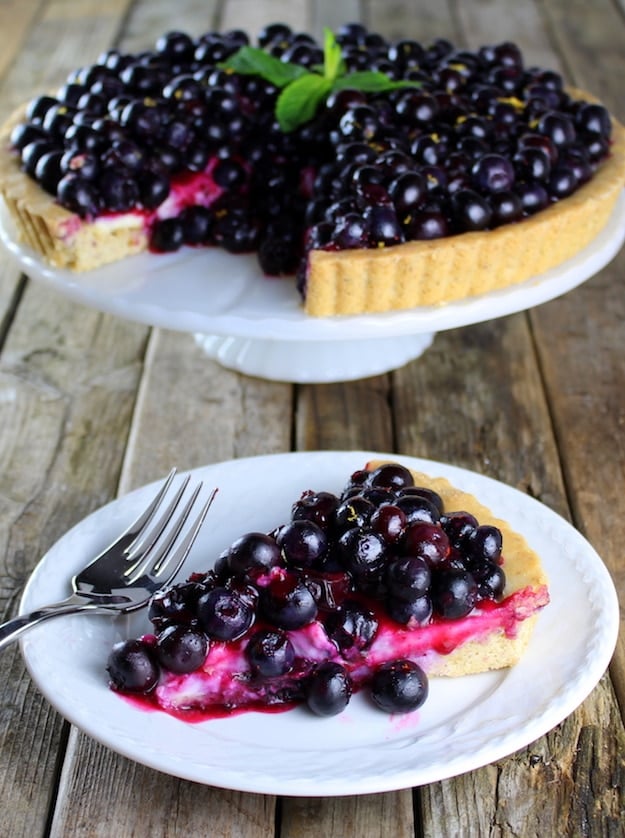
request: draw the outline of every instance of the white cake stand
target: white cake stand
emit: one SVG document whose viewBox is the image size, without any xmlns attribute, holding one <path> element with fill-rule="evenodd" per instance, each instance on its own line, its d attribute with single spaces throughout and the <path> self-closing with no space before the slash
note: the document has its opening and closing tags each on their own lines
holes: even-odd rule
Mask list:
<svg viewBox="0 0 625 838">
<path fill-rule="evenodd" d="M 5 205 L 0 203 L 0 240 L 25 274 L 48 285 L 68 297 L 99 310 L 150 325 L 192 333 L 208 355 L 226 367 L 266 379 L 303 383 L 348 381 L 390 371 L 420 356 L 431 344 L 436 332 L 489 320 L 533 307 L 566 293 L 597 273 L 617 254 L 625 239 L 625 194 L 621 196 L 607 225 L 586 249 L 558 267 L 510 288 L 439 307 L 424 307 L 398 312 L 347 317 L 311 318 L 304 313 L 292 279 L 270 279 L 261 274 L 255 255 L 232 255 L 218 249 L 184 249 L 168 255 L 143 254 L 82 274 L 50 268 L 35 252 L 20 243 Z"/>
</svg>

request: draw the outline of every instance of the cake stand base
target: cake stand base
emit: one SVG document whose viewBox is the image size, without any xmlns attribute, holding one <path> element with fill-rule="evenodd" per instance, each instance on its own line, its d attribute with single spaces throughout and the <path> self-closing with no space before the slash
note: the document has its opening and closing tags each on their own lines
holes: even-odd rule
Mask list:
<svg viewBox="0 0 625 838">
<path fill-rule="evenodd" d="M 254 339 L 226 336 L 208 335 L 195 333 L 195 340 L 208 356 L 227 368 L 249 375 L 271 380 L 298 383 L 325 383 L 354 380 L 388 372 L 397 368 L 420 356 L 432 344 L 434 333 L 422 333 L 414 335 L 400 335 L 395 337 L 321 341 L 293 341 L 273 339 Z"/>
</svg>

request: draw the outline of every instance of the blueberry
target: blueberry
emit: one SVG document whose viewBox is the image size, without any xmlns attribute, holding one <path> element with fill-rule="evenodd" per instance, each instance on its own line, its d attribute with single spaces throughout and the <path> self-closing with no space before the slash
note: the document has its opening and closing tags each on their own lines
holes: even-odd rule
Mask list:
<svg viewBox="0 0 625 838">
<path fill-rule="evenodd" d="M 472 169 L 472 175 L 477 188 L 486 192 L 496 192 L 510 189 L 514 182 L 514 168 L 510 160 L 500 154 L 486 154 L 476 161 Z"/>
<path fill-rule="evenodd" d="M 35 168 L 35 178 L 46 191 L 52 195 L 56 195 L 58 184 L 62 176 L 61 163 L 63 155 L 63 151 L 53 151 L 45 154 L 40 157 Z"/>
<path fill-rule="evenodd" d="M 137 638 L 116 643 L 111 650 L 106 667 L 114 688 L 124 692 L 143 693 L 148 693 L 157 685 L 159 677 L 159 669 L 152 647 Z"/>
<path fill-rule="evenodd" d="M 255 614 L 253 609 L 249 603 L 235 591 L 222 587 L 218 587 L 201 596 L 198 602 L 197 612 L 200 624 L 210 638 L 227 641 L 237 639 L 243 635 L 253 623 Z"/>
<path fill-rule="evenodd" d="M 386 566 L 386 580 L 389 592 L 397 599 L 407 601 L 412 601 L 428 593 L 430 588 L 431 580 L 431 570 L 425 559 L 418 556 L 406 556 L 392 559 Z"/>
<path fill-rule="evenodd" d="M 398 506 L 393 503 L 388 502 L 380 505 L 372 515 L 370 523 L 371 527 L 375 532 L 379 533 L 386 542 L 390 544 L 396 543 L 403 537 L 407 522 L 407 517 L 404 511 Z"/>
<path fill-rule="evenodd" d="M 406 237 L 409 240 L 432 240 L 444 237 L 449 234 L 449 225 L 447 220 L 443 213 L 438 209 L 432 209 L 424 208 L 417 211 L 411 215 L 407 226 Z"/>
<path fill-rule="evenodd" d="M 426 700 L 429 689 L 427 678 L 422 669 L 415 663 L 405 658 L 381 665 L 373 674 L 371 685 L 371 696 L 375 704 L 381 709 L 389 713 L 405 713 L 413 711 L 420 707 Z"/>
<path fill-rule="evenodd" d="M 349 655 L 350 650 L 361 652 L 369 648 L 375 637 L 378 630 L 378 621 L 373 612 L 358 602 L 347 600 L 340 609 L 328 615 L 325 622 L 325 628 L 328 635 L 337 645 L 342 653 Z"/>
<path fill-rule="evenodd" d="M 368 524 L 375 510 L 375 505 L 360 494 L 357 494 L 344 500 L 337 508 L 335 516 L 334 525 L 335 531 L 339 534 L 355 527 L 362 528 Z"/>
<path fill-rule="evenodd" d="M 470 572 L 456 568 L 435 573 L 432 582 L 432 601 L 435 612 L 446 619 L 459 619 L 468 615 L 473 609 L 477 600 L 478 592 L 477 582 Z"/>
<path fill-rule="evenodd" d="M 441 524 L 449 539 L 450 544 L 454 547 L 463 548 L 473 538 L 478 526 L 478 522 L 473 514 L 463 511 L 459 511 L 446 514 L 441 518 Z"/>
<path fill-rule="evenodd" d="M 389 488 L 397 490 L 414 485 L 414 479 L 409 469 L 399 464 L 389 463 L 380 466 L 371 472 L 367 480 L 367 485 L 371 487 L 376 487 Z"/>
<path fill-rule="evenodd" d="M 548 181 L 551 171 L 551 157 L 545 149 L 537 147 L 527 147 L 519 150 L 513 157 L 513 162 L 517 171 L 521 177 L 527 180 L 537 180 L 543 182 Z"/>
<path fill-rule="evenodd" d="M 335 494 L 328 492 L 305 492 L 299 500 L 295 502 L 292 508 L 292 520 L 311 520 L 323 529 L 328 529 L 334 518 L 339 502 Z"/>
<path fill-rule="evenodd" d="M 438 522 L 440 515 L 438 508 L 433 501 L 421 494 L 410 494 L 406 493 L 398 496 L 395 503 L 405 513 L 407 524 L 410 525 L 419 522 L 434 524 Z"/>
<path fill-rule="evenodd" d="M 269 584 L 261 589 L 260 594 L 261 611 L 266 619 L 274 625 L 286 629 L 296 629 L 309 624 L 315 620 L 318 610 L 314 597 L 303 581 L 293 572 L 284 572 L 273 577 Z"/>
<path fill-rule="evenodd" d="M 324 530 L 312 521 L 301 520 L 292 522 L 284 526 L 279 532 L 276 540 L 286 564 L 298 568 L 306 568 L 321 564 L 328 546 L 328 539 Z"/>
<path fill-rule="evenodd" d="M 433 608 L 431 598 L 427 595 L 423 595 L 409 601 L 405 599 L 393 596 L 388 597 L 386 605 L 387 612 L 392 619 L 401 624 L 414 628 L 418 625 L 425 625 L 430 619 L 433 612 Z"/>
<path fill-rule="evenodd" d="M 333 236 L 333 240 L 340 249 L 350 249 L 365 248 L 369 246 L 370 242 L 369 228 L 365 220 L 361 214 L 354 213 L 348 213 L 338 221 Z"/>
<path fill-rule="evenodd" d="M 210 210 L 203 206 L 197 205 L 193 205 L 185 208 L 180 214 L 180 219 L 182 223 L 185 244 L 194 245 L 209 244 L 213 225 L 213 216 Z"/>
<path fill-rule="evenodd" d="M 563 113 L 555 111 L 549 111 L 540 118 L 537 127 L 538 132 L 550 138 L 556 147 L 566 146 L 572 144 L 576 138 L 576 134 L 575 127 L 571 118 L 567 115 Z"/>
<path fill-rule="evenodd" d="M 328 661 L 318 665 L 309 678 L 306 689 L 306 701 L 308 706 L 316 715 L 325 716 L 337 715 L 345 709 L 351 697 L 352 691 L 351 679 L 346 669 L 337 663 Z"/>
<path fill-rule="evenodd" d="M 189 625 L 197 621 L 197 604 L 201 595 L 206 592 L 209 585 L 189 581 L 187 582 L 179 583 L 163 589 L 152 596 L 148 611 L 148 617 L 155 627 L 159 630 L 172 623 Z"/>
<path fill-rule="evenodd" d="M 115 212 L 125 212 L 133 208 L 139 199 L 139 190 L 136 181 L 123 171 L 116 171 L 110 168 L 102 172 L 98 180 L 98 185 L 103 202 L 106 208 Z"/>
<path fill-rule="evenodd" d="M 166 218 L 155 222 L 151 231 L 151 238 L 150 242 L 152 249 L 158 252 L 176 252 L 184 243 L 184 230 L 182 222 L 179 218 Z"/>
<path fill-rule="evenodd" d="M 522 217 L 523 211 L 523 205 L 521 199 L 515 192 L 508 190 L 503 190 L 493 194 L 490 199 L 493 214 L 492 221 L 494 226 L 510 223 L 518 220 Z"/>
<path fill-rule="evenodd" d="M 181 674 L 192 672 L 198 669 L 204 662 L 208 648 L 208 640 L 204 633 L 188 626 L 180 625 L 172 625 L 167 627 L 158 635 L 156 647 L 156 654 L 160 664 L 166 669 L 174 673 Z"/>
<path fill-rule="evenodd" d="M 440 516 L 443 512 L 443 501 L 440 495 L 435 491 L 429 488 L 420 486 L 407 486 L 398 490 L 397 495 L 401 497 L 405 495 L 415 495 L 427 499 L 436 509 Z"/>
<path fill-rule="evenodd" d="M 460 230 L 465 231 L 475 231 L 484 229 L 488 227 L 491 221 L 492 215 L 492 211 L 486 199 L 473 190 L 469 189 L 462 189 L 452 195 L 452 205 L 454 218 Z"/>
<path fill-rule="evenodd" d="M 547 190 L 543 184 L 537 181 L 529 181 L 520 183 L 515 186 L 515 191 L 519 196 L 521 200 L 524 212 L 528 214 L 532 214 L 539 211 L 547 206 L 550 201 Z"/>
<path fill-rule="evenodd" d="M 415 522 L 406 529 L 402 545 L 402 551 L 405 555 L 421 557 L 431 566 L 435 566 L 449 555 L 450 547 L 450 541 L 445 531 L 439 525 L 426 522 Z"/>
<path fill-rule="evenodd" d="M 583 131 L 591 134 L 595 134 L 605 139 L 609 138 L 611 134 L 611 121 L 610 114 L 604 106 L 593 103 L 584 103 L 577 110 L 575 116 L 575 125 Z"/>
<path fill-rule="evenodd" d="M 471 562 L 470 567 L 471 574 L 477 582 L 478 588 L 478 598 L 498 601 L 502 598 L 506 582 L 505 574 L 502 568 L 493 562 L 485 560 L 477 562 Z"/>
<path fill-rule="evenodd" d="M 96 215 L 100 205 L 99 194 L 94 184 L 89 180 L 79 175 L 71 173 L 61 178 L 57 186 L 57 198 L 60 204 L 83 218 Z"/>
<path fill-rule="evenodd" d="M 487 560 L 493 562 L 498 562 L 501 556 L 502 546 L 502 534 L 500 529 L 491 525 L 479 525 L 473 532 L 467 545 L 467 547 L 472 559 L 477 560 Z"/>
<path fill-rule="evenodd" d="M 29 123 L 19 123 L 12 131 L 10 137 L 11 146 L 20 151 L 28 144 L 37 140 L 48 140 L 47 133 L 40 126 Z"/>
<path fill-rule="evenodd" d="M 271 568 L 282 564 L 280 549 L 272 536 L 258 532 L 250 532 L 236 539 L 230 547 L 227 554 L 227 564 L 232 573 L 247 574 L 258 572 L 266 572 Z"/>
<path fill-rule="evenodd" d="M 292 668 L 295 657 L 294 649 L 286 633 L 278 629 L 264 629 L 254 633 L 244 651 L 254 673 L 264 678 L 273 678 L 286 674 Z"/>
<path fill-rule="evenodd" d="M 382 569 L 386 556 L 386 545 L 384 539 L 378 533 L 354 527 L 345 532 L 340 536 L 338 544 L 342 563 L 347 570 L 358 577 L 370 578 L 374 576 Z"/>
</svg>

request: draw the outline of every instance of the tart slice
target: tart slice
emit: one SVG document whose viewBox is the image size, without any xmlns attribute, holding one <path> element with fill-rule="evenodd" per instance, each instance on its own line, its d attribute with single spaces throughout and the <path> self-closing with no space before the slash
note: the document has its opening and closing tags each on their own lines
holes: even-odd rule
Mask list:
<svg viewBox="0 0 625 838">
<path fill-rule="evenodd" d="M 429 677 L 466 675 L 515 665 L 526 649 L 539 611 L 549 602 L 547 581 L 539 559 L 522 537 L 470 495 L 453 487 L 446 479 L 411 472 L 399 463 L 373 463 L 352 475 L 341 494 L 307 491 L 294 503 L 290 520 L 270 533 L 249 532 L 234 542 L 218 559 L 214 568 L 156 594 L 148 611 L 155 633 L 118 643 L 111 652 L 107 666 L 113 688 L 174 715 L 194 720 L 254 709 L 286 709 L 304 702 L 318 715 L 332 715 L 344 709 L 354 691 L 367 689 L 377 706 L 392 713 L 417 709 L 427 697 Z"/>
</svg>

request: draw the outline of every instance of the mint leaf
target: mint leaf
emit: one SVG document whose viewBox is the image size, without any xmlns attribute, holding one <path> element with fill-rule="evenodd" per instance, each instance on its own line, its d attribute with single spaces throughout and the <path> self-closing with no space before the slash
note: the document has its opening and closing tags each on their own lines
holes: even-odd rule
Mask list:
<svg viewBox="0 0 625 838">
<path fill-rule="evenodd" d="M 278 98 L 275 111 L 278 122 L 282 131 L 286 133 L 293 131 L 300 125 L 311 120 L 314 116 L 320 103 L 326 98 L 332 87 L 331 81 L 319 75 L 310 73 L 294 81 L 284 88 Z"/>
<path fill-rule="evenodd" d="M 341 75 L 345 72 L 345 63 L 342 54 L 341 46 L 337 42 L 334 33 L 327 26 L 324 30 L 324 74 L 325 78 L 333 82 Z"/>
<path fill-rule="evenodd" d="M 218 65 L 220 69 L 233 71 L 243 75 L 253 75 L 260 76 L 281 89 L 300 77 L 308 75 L 309 71 L 302 66 L 282 61 L 259 48 L 244 46 L 226 60 Z"/>
<path fill-rule="evenodd" d="M 398 81 L 391 79 L 382 72 L 372 71 L 359 71 L 344 75 L 334 81 L 331 90 L 352 89 L 373 93 L 389 91 L 402 88 L 412 87 L 417 88 L 421 86 L 421 83 L 417 81 L 403 80 Z"/>
</svg>

